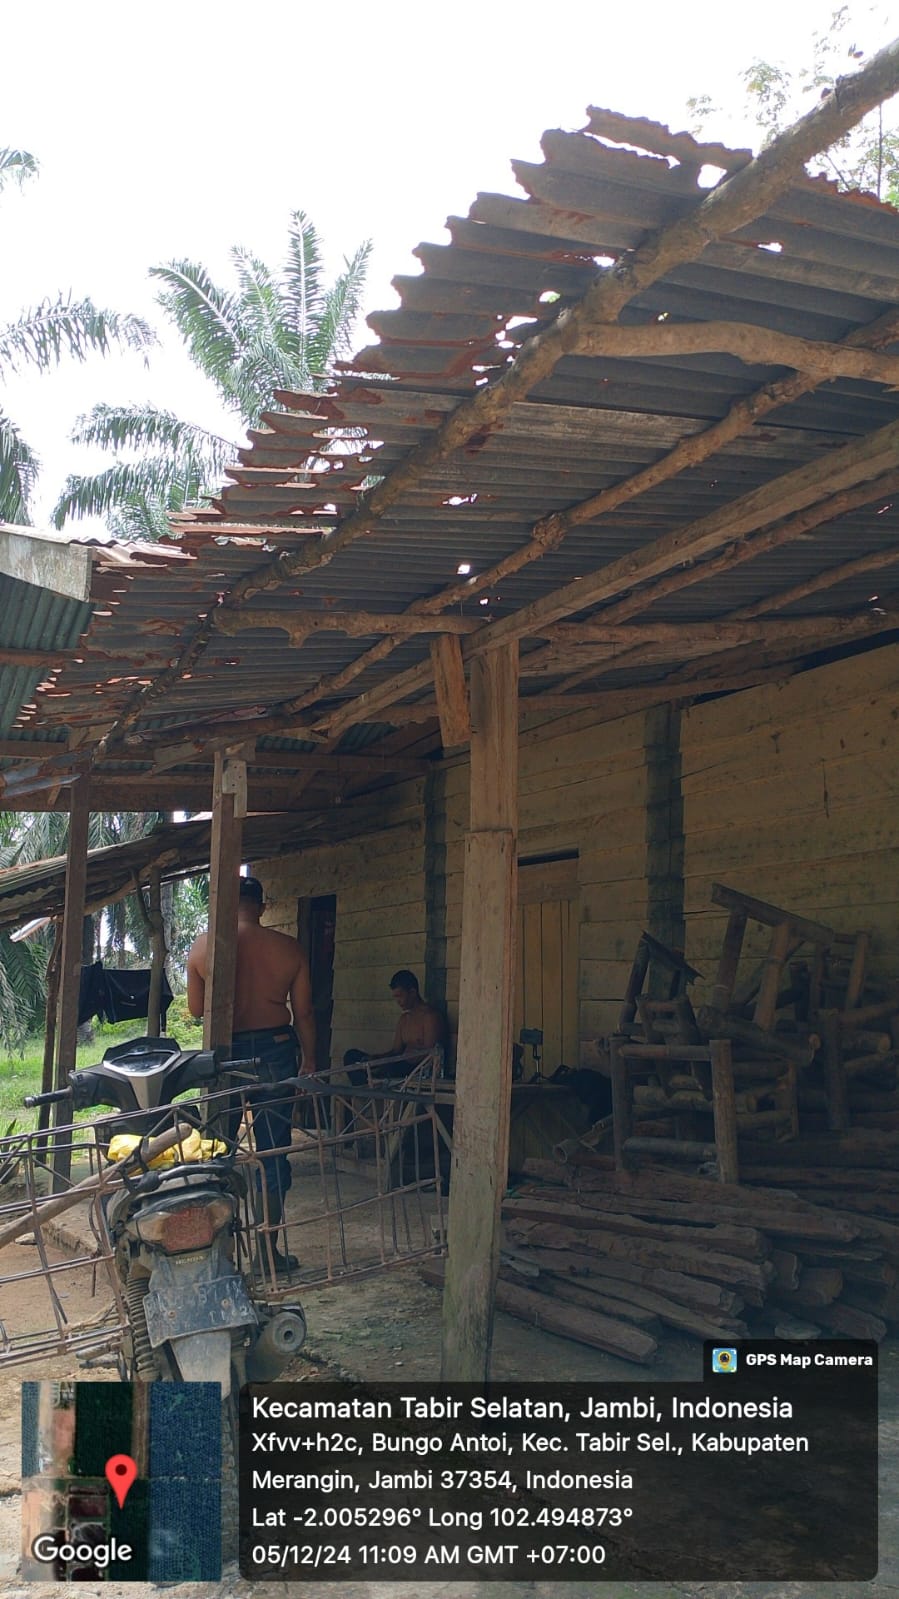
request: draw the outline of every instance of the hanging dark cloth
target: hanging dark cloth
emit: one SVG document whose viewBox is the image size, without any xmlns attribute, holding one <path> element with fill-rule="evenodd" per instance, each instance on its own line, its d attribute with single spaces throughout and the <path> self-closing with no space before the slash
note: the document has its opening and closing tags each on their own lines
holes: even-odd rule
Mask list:
<svg viewBox="0 0 899 1599">
<path fill-rule="evenodd" d="M 151 973 L 146 969 L 106 969 L 100 961 L 90 966 L 82 969 L 79 1002 L 79 1025 L 96 1015 L 100 1020 L 113 1023 L 148 1016 Z M 165 1028 L 168 1008 L 173 996 L 167 977 L 163 973 L 161 1000 L 161 1026 Z"/>
</svg>

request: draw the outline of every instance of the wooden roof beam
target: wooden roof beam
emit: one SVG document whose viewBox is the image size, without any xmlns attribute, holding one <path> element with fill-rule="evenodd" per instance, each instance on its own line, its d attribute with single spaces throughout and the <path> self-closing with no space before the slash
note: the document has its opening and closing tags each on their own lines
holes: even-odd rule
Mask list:
<svg viewBox="0 0 899 1599">
<path fill-rule="evenodd" d="M 412 605 L 409 610 L 420 614 L 467 600 L 541 558 L 573 528 L 592 521 L 713 456 L 729 442 L 747 432 L 766 415 L 817 387 L 819 380 L 802 371 L 767 385 L 733 405 L 723 419 L 681 441 L 656 462 L 564 511 L 550 514 L 535 523 L 529 540 L 495 566 Z M 384 640 L 364 653 L 327 684 L 321 684 L 291 702 L 292 711 L 298 712 L 330 692 L 337 692 L 390 653 L 390 645 Z M 899 338 L 899 311 L 892 310 L 847 337 L 846 345 L 877 349 Z M 627 616 L 645 608 L 649 602 L 619 602 Z M 671 587 L 681 587 L 697 580 L 695 573 L 685 571 Z"/>
<path fill-rule="evenodd" d="M 204 619 L 180 659 L 139 692 L 106 732 L 103 746 L 139 720 L 146 706 L 156 701 L 201 657 L 216 629 L 218 614 L 313 568 L 327 564 L 344 548 L 373 530 L 380 518 L 437 465 L 483 432 L 492 430 L 535 386 L 550 375 L 561 358 L 576 353 L 585 335 L 599 324 L 615 322 L 625 304 L 668 272 L 700 255 L 707 244 L 751 222 L 766 210 L 803 169 L 805 162 L 851 129 L 872 109 L 899 89 L 899 43 L 898 39 L 879 52 L 857 73 L 838 80 L 832 93 L 674 223 L 648 235 L 641 244 L 596 278 L 581 302 L 560 312 L 555 322 L 526 341 L 501 377 L 455 407 L 429 440 L 415 448 L 332 533 L 296 554 L 281 553 L 263 571 L 247 574 Z"/>
<path fill-rule="evenodd" d="M 675 357 L 714 353 L 728 354 L 747 364 L 791 367 L 821 383 L 842 377 L 883 383 L 894 387 L 899 385 L 899 358 L 845 344 L 811 340 L 737 322 L 670 323 L 657 321 L 638 326 L 602 326 L 589 335 L 579 347 L 578 355 L 646 358 Z"/>
<path fill-rule="evenodd" d="M 362 611 L 286 611 L 248 607 L 238 612 L 225 612 L 218 620 L 218 631 L 231 635 L 250 629 L 257 630 L 274 629 L 286 632 L 293 647 L 300 647 L 311 634 L 324 631 L 337 631 L 352 637 L 369 637 L 380 634 L 398 639 L 427 634 L 463 635 L 476 631 L 481 624 L 480 618 L 455 615 L 421 616 L 407 612 L 395 613 L 373 613 Z"/>
</svg>

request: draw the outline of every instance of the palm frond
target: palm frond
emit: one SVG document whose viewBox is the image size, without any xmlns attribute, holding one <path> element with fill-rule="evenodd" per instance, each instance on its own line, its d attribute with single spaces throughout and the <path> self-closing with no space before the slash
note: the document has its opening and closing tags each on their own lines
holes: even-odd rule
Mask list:
<svg viewBox="0 0 899 1599">
<path fill-rule="evenodd" d="M 305 212 L 298 210 L 291 213 L 288 228 L 288 249 L 283 275 L 285 294 L 284 316 L 299 340 L 305 343 L 310 325 L 316 322 L 321 311 L 324 298 L 322 253 L 317 231 Z"/>
<path fill-rule="evenodd" d="M 170 451 L 184 457 L 210 460 L 216 473 L 232 461 L 237 446 L 226 438 L 179 418 L 175 413 L 150 405 L 139 407 L 115 406 L 99 403 L 88 413 L 78 418 L 71 432 L 71 439 L 75 444 L 111 449 L 117 452 L 124 449 Z"/>
<path fill-rule="evenodd" d="M 148 456 L 135 463 L 118 462 L 100 473 L 89 475 L 70 475 L 52 514 L 53 526 L 62 527 L 68 518 L 104 517 L 126 504 L 159 503 L 171 509 L 181 509 L 183 488 L 179 463 L 167 454 L 154 457 Z M 199 473 L 194 473 L 195 494 L 201 493 L 202 481 Z"/>
<path fill-rule="evenodd" d="M 313 383 L 329 372 L 334 360 L 351 352 L 355 325 L 362 309 L 362 299 L 372 248 L 372 241 L 365 241 L 357 250 L 352 258 L 345 259 L 345 269 L 325 295 L 324 303 L 316 325 L 307 338 L 306 357 Z"/>
<path fill-rule="evenodd" d="M 156 407 L 117 407 L 101 404 L 77 421 L 72 437 L 76 443 L 113 449 L 132 449 L 139 457 L 133 461 L 117 461 L 102 473 L 70 476 L 52 514 L 54 525 L 61 528 L 69 517 L 105 516 L 109 531 L 124 538 L 156 541 L 169 531 L 165 512 L 179 510 L 220 485 L 225 469 L 234 459 L 236 446 L 226 439 Z"/>
<path fill-rule="evenodd" d="M 240 286 L 241 318 L 244 329 L 244 337 L 268 339 L 277 346 L 284 342 L 287 331 L 281 317 L 281 301 L 278 286 L 273 275 L 264 262 L 240 247 L 233 247 L 230 253 Z"/>
<path fill-rule="evenodd" d="M 196 364 L 215 384 L 225 399 L 231 399 L 228 383 L 230 371 L 244 338 L 238 298 L 218 287 L 202 264 L 183 260 L 150 269 L 150 275 L 165 285 L 156 299 L 173 322 Z"/>
<path fill-rule="evenodd" d="M 54 301 L 47 300 L 22 314 L 17 321 L 0 330 L 0 367 L 14 372 L 27 365 L 46 370 L 55 365 L 66 355 L 83 361 L 90 352 L 108 354 L 112 347 L 144 350 L 157 341 L 154 332 L 142 319 L 97 308 L 89 298 L 77 301 L 61 295 Z"/>
<path fill-rule="evenodd" d="M 10 147 L 0 148 L 0 191 L 9 182 L 14 182 L 21 186 L 28 177 L 36 175 L 38 168 L 38 162 L 32 154 L 24 150 Z"/>
<path fill-rule="evenodd" d="M 29 520 L 29 500 L 37 478 L 40 462 L 10 418 L 0 410 L 0 521 L 27 524 Z"/>
</svg>

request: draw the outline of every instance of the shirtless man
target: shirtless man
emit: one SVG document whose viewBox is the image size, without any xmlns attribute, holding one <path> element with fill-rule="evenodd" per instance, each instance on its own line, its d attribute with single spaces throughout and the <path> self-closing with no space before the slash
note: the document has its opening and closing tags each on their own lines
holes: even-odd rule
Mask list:
<svg viewBox="0 0 899 1599">
<path fill-rule="evenodd" d="M 302 1045 L 302 1076 L 315 1071 L 315 1028 L 308 961 L 296 939 L 259 925 L 264 903 L 262 886 L 256 878 L 242 876 L 239 890 L 235 987 L 231 1047 L 232 1059 L 258 1059 L 257 1076 L 263 1085 L 289 1084 L 298 1074 L 298 1047 Z M 266 1150 L 290 1148 L 293 1096 L 292 1089 L 267 1086 L 250 1090 L 246 1097 L 253 1108 L 254 1149 L 261 1155 L 269 1221 L 276 1229 L 282 1220 L 284 1199 L 293 1179 L 286 1152 L 266 1157 Z M 204 1013 L 207 937 L 204 932 L 193 943 L 187 961 L 188 1004 L 191 1014 L 199 1019 Z M 286 1271 L 296 1260 L 273 1249 L 276 1271 Z M 229 1137 L 236 1135 L 241 1112 L 239 1102 L 229 1113 Z"/>
<path fill-rule="evenodd" d="M 446 1023 L 442 1013 L 421 996 L 417 979 L 411 971 L 402 968 L 393 975 L 389 984 L 392 995 L 401 1011 L 391 1047 L 388 1051 L 377 1053 L 349 1050 L 344 1057 L 344 1066 L 357 1066 L 361 1061 L 384 1062 L 373 1074 L 380 1076 L 404 1075 L 437 1045 L 446 1046 Z M 347 1072 L 352 1082 L 358 1084 L 366 1081 L 366 1073 L 360 1069 Z"/>
</svg>

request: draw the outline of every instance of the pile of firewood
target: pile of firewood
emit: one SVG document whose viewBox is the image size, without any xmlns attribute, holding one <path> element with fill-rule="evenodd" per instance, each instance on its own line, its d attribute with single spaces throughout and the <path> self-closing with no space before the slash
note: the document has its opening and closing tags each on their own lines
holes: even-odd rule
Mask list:
<svg viewBox="0 0 899 1599">
<path fill-rule="evenodd" d="M 652 1360 L 666 1328 L 704 1338 L 839 1336 L 881 1340 L 899 1311 L 899 1225 L 878 1217 L 814 1203 L 790 1181 L 793 1167 L 753 1170 L 741 1185 L 730 1185 L 653 1166 L 631 1173 L 615 1172 L 609 1158 L 584 1149 L 575 1153 L 579 1163 L 527 1162 L 528 1182 L 503 1204 L 503 1236 L 498 1307 L 543 1328 L 643 1364 Z"/>
</svg>

